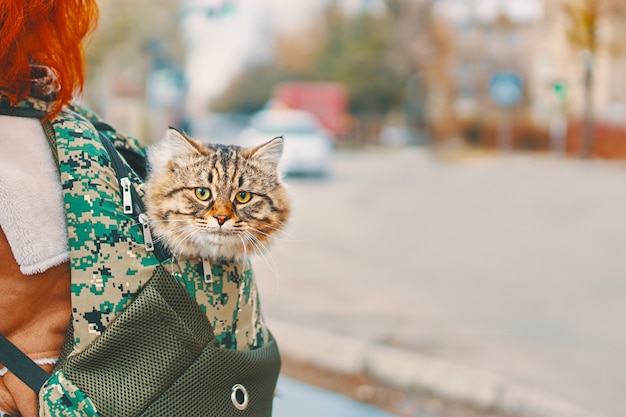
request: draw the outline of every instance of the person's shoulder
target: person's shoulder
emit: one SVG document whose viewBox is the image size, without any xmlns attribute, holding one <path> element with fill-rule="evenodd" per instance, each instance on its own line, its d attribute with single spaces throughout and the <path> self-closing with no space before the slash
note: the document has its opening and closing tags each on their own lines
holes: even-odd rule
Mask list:
<svg viewBox="0 0 626 417">
<path fill-rule="evenodd" d="M 101 134 L 105 134 L 113 143 L 118 149 L 122 147 L 134 152 L 145 154 L 145 146 L 143 142 L 132 136 L 118 131 L 110 124 L 97 115 L 97 113 L 87 108 L 77 104 L 73 104 L 69 106 L 69 110 L 77 115 L 84 118 L 92 124 Z"/>
</svg>

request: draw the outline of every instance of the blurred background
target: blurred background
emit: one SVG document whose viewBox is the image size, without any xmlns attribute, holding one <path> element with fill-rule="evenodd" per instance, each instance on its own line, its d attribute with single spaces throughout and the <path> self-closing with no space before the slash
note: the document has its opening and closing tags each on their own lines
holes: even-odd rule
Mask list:
<svg viewBox="0 0 626 417">
<path fill-rule="evenodd" d="M 626 156 L 621 137 L 624 130 L 626 86 L 622 76 L 626 66 L 623 43 L 625 3 L 619 0 L 318 0 L 299 3 L 276 0 L 165 0 L 125 2 L 114 0 L 102 2 L 101 27 L 89 47 L 90 81 L 86 99 L 109 119 L 119 119 L 129 131 L 144 139 L 160 136 L 164 117 L 202 137 L 246 124 L 248 116 L 275 101 L 312 111 L 341 145 L 426 143 L 436 145 L 451 141 L 484 148 L 505 147 L 617 158 Z"/>
<path fill-rule="evenodd" d="M 623 330 L 626 314 L 626 221 L 626 0 L 132 0 L 101 0 L 101 25 L 88 46 L 89 74 L 83 101 L 116 128 L 152 144 L 171 124 L 203 141 L 250 145 L 282 134 L 287 139 L 283 167 L 294 207 L 293 220 L 268 253 L 254 259 L 267 321 L 318 330 L 494 373 L 602 416 L 626 416 L 626 337 Z M 399 416 L 423 415 L 407 394 L 388 408 Z"/>
</svg>

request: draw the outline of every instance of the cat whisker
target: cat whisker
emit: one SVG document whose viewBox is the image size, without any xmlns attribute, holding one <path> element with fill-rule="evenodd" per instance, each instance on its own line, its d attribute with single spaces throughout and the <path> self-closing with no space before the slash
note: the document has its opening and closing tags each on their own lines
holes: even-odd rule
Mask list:
<svg viewBox="0 0 626 417">
<path fill-rule="evenodd" d="M 253 228 L 248 226 L 248 230 L 265 236 L 269 239 L 273 239 L 279 241 L 288 242 L 292 242 L 297 240 L 294 239 L 286 239 L 282 238 L 278 235 L 273 233 L 268 233 L 256 228 Z"/>
<path fill-rule="evenodd" d="M 244 238 L 255 248 L 257 248 L 257 251 L 260 256 L 273 274 L 276 280 L 276 290 L 273 302 L 272 309 L 275 309 L 278 300 L 278 296 L 280 289 L 280 276 L 274 259 L 268 249 L 263 243 L 258 240 L 258 238 L 249 232 L 246 231 L 242 238 Z M 270 257 L 271 265 L 269 260 L 266 258 Z"/>
<path fill-rule="evenodd" d="M 280 224 L 277 226 L 273 226 L 269 224 L 263 224 L 265 225 L 263 226 L 276 231 L 280 233 L 279 234 L 289 238 L 293 240 L 294 241 L 298 241 L 298 239 L 294 236 L 288 233 L 283 229 L 284 225 L 285 224 Z"/>
<path fill-rule="evenodd" d="M 177 253 L 175 254 L 180 257 L 183 253 L 184 246 L 186 242 L 191 240 L 194 235 L 194 230 L 192 229 L 188 231 L 186 232 L 188 233 L 182 234 L 177 240 L 176 238 L 176 242 L 171 242 L 173 251 Z"/>
<path fill-rule="evenodd" d="M 249 233 L 254 232 L 265 236 L 269 238 L 274 238 L 274 235 L 270 233 L 265 232 L 259 229 L 248 226 L 247 226 L 244 232 Z"/>
<path fill-rule="evenodd" d="M 161 243 L 165 241 L 165 237 L 161 236 L 155 236 L 157 237 L 153 237 L 153 242 L 156 243 Z"/>
<path fill-rule="evenodd" d="M 167 238 L 165 236 L 161 236 L 154 234 L 153 234 L 152 238 L 154 243 L 160 243 L 164 242 Z M 151 223 L 155 223 L 159 222 L 164 223 L 169 221 L 167 220 L 151 220 Z M 133 241 L 132 243 L 136 246 L 139 247 L 145 247 L 145 244 L 141 244 Z M 173 229 L 173 230 L 178 231 L 186 226 L 182 225 L 184 226 L 179 226 Z M 136 227 L 142 228 L 143 226 L 137 222 Z M 175 220 L 180 222 L 184 222 L 186 220 Z"/>
<path fill-rule="evenodd" d="M 244 234 L 239 235 L 245 239 L 245 240 L 249 245 L 253 251 L 254 253 L 263 254 L 264 250 L 264 248 L 258 244 L 258 241 L 251 233 L 247 232 L 242 233 Z"/>
<path fill-rule="evenodd" d="M 251 233 L 246 231 L 246 235 L 253 246 L 257 248 L 260 256 L 264 259 L 268 267 L 276 275 L 278 275 L 277 268 L 276 264 L 267 246 L 255 236 Z M 268 257 L 271 261 L 271 265 L 268 261 Z"/>
<path fill-rule="evenodd" d="M 241 241 L 244 254 L 244 259 L 248 259 L 247 247 L 245 243 L 244 237 L 241 235 L 237 235 Z"/>
<path fill-rule="evenodd" d="M 182 232 L 190 226 L 187 225 L 178 225 L 171 230 L 177 233 L 178 233 Z M 155 242 L 161 242 L 165 240 L 167 236 L 163 236 L 155 235 L 153 238 Z M 188 234 L 190 234 L 194 231 L 189 230 Z"/>
<path fill-rule="evenodd" d="M 184 222 L 188 222 L 188 220 L 184 219 L 162 219 L 164 220 L 156 219 L 150 219 L 150 223 L 167 223 Z"/>
</svg>

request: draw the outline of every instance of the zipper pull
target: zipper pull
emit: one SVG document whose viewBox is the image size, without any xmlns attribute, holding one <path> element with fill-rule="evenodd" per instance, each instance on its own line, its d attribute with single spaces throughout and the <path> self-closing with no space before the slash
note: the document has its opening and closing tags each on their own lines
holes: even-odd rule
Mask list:
<svg viewBox="0 0 626 417">
<path fill-rule="evenodd" d="M 207 285 L 213 282 L 213 278 L 211 264 L 209 259 L 208 257 L 206 258 L 202 258 L 204 281 Z"/>
<path fill-rule="evenodd" d="M 133 210 L 131 190 L 131 185 L 130 181 L 128 177 L 124 177 L 120 179 L 120 184 L 122 188 L 122 192 L 123 212 L 125 214 L 132 214 Z"/>
<path fill-rule="evenodd" d="M 149 225 L 149 220 L 147 214 L 141 213 L 138 218 L 139 223 L 142 225 L 142 229 L 144 238 L 144 245 L 146 251 L 151 252 L 154 250 L 153 237 L 152 239 L 151 231 Z"/>
</svg>

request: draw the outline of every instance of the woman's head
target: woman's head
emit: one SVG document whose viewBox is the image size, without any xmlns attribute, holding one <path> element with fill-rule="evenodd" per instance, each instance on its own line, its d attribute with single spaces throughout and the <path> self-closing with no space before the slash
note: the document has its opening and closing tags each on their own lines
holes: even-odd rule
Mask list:
<svg viewBox="0 0 626 417">
<path fill-rule="evenodd" d="M 0 92 L 15 103 L 23 99 L 30 93 L 33 75 L 31 65 L 38 65 L 46 67 L 50 70 L 57 83 L 56 99 L 53 108 L 54 113 L 70 101 L 74 93 L 82 90 L 85 77 L 84 54 L 82 42 L 85 36 L 94 29 L 97 22 L 98 8 L 95 0 L 1 0 L 0 5 Z"/>
</svg>

